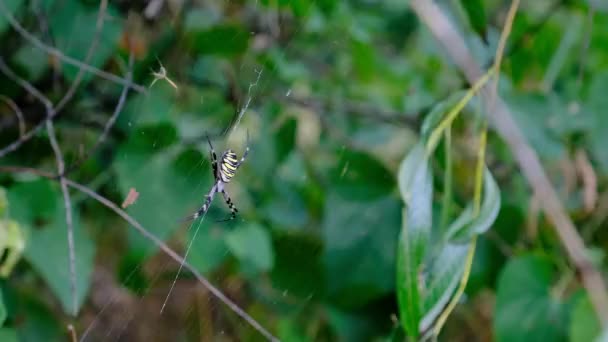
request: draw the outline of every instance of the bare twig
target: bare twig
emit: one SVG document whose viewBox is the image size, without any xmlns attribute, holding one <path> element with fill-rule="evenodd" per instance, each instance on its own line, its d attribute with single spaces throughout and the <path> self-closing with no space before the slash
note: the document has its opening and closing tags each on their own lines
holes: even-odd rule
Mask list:
<svg viewBox="0 0 608 342">
<path fill-rule="evenodd" d="M 586 289 L 600 321 L 605 325 L 608 321 L 608 296 L 602 276 L 589 259 L 586 252 L 586 248 L 572 221 L 566 212 L 547 176 L 537 155 L 531 146 L 527 142 L 523 134 L 515 122 L 508 107 L 501 98 L 497 97 L 493 111 L 489 105 L 489 99 L 487 95 L 482 97 L 495 130 L 506 142 L 517 159 L 520 168 L 536 195 L 539 196 L 544 213 L 553 224 L 559 237 L 563 244 L 569 257 L 581 275 L 583 284 Z M 481 77 L 483 72 L 471 54 L 464 41 L 445 15 L 438 7 L 435 2 L 427 0 L 413 0 L 411 4 L 413 9 L 447 51 L 449 55 L 464 73 L 471 84 Z"/>
<path fill-rule="evenodd" d="M 96 29 L 95 33 L 88 50 L 85 56 L 83 63 L 87 65 L 90 61 L 93 56 L 99 41 L 104 24 L 104 19 L 107 9 L 108 0 L 101 0 L 99 7 L 96 25 Z M 55 107 L 55 115 L 60 112 L 63 108 L 71 99 L 75 93 L 78 87 L 81 82 L 85 72 L 83 68 L 79 68 L 78 72 L 73 81 L 69 89 L 68 89 L 63 97 Z M 131 82 L 127 82 L 128 85 Z"/>
<path fill-rule="evenodd" d="M 25 123 L 23 115 L 19 107 L 13 100 L 8 97 L 4 95 L 0 94 L 0 99 L 4 102 L 12 109 L 16 116 L 18 121 L 19 129 L 19 138 L 21 138 L 25 133 Z"/>
<path fill-rule="evenodd" d="M 129 88 L 127 85 L 124 85 L 118 102 L 116 106 L 113 114 L 108 120 L 105 125 L 104 129 L 102 133 L 99 137 L 95 144 L 85 155 L 85 156 L 77 161 L 72 165 L 65 170 L 65 175 L 66 175 L 73 171 L 94 154 L 94 153 L 99 147 L 106 140 L 109 133 L 121 112 L 124 106 Z M 133 69 L 134 55 L 131 51 L 129 58 L 129 68 L 127 72 L 126 79 L 130 82 L 133 76 Z"/>
<path fill-rule="evenodd" d="M 62 154 L 57 141 L 55 132 L 51 118 L 55 112 L 50 100 L 31 84 L 18 76 L 8 67 L 0 56 L 0 71 L 22 87 L 30 94 L 36 98 L 44 105 L 46 112 L 46 119 L 42 122 L 46 122 L 49 139 L 57 161 L 58 174 L 62 175 L 65 169 L 65 165 Z M 75 258 L 75 254 L 73 236 L 73 228 L 71 203 L 65 179 L 61 175 L 60 180 L 64 201 L 66 216 L 67 234 L 69 254 L 70 284 L 73 303 L 72 314 L 76 316 L 78 307 L 77 302 L 76 281 Z M 26 135 L 22 135 L 19 140 L 20 140 Z"/>
<path fill-rule="evenodd" d="M 65 178 L 62 176 L 59 179 L 64 200 L 67 230 L 67 236 L 69 257 L 70 287 L 72 298 L 72 313 L 75 317 L 78 311 L 76 277 L 75 249 L 74 245 L 72 211 L 71 201 Z M 63 174 L 65 169 L 65 164 L 61 150 L 58 144 L 52 120 L 46 120 L 46 125 L 50 143 L 56 157 L 57 167 L 59 175 Z"/>
<path fill-rule="evenodd" d="M 191 265 L 170 248 L 161 240 L 144 228 L 140 223 L 130 216 L 111 201 L 82 185 L 66 179 L 68 185 L 86 194 L 113 211 L 125 220 L 143 236 L 154 244 L 175 261 L 191 272 L 197 279 L 204 286 L 215 296 L 239 316 L 249 323 L 255 329 L 269 340 L 278 341 L 274 336 L 264 328 L 254 319 L 245 312 L 235 303 L 228 298 L 218 289 L 214 286 Z"/>
<path fill-rule="evenodd" d="M 578 149 L 575 154 L 576 168 L 580 176 L 580 178 L 583 184 L 583 201 L 585 212 L 588 213 L 592 212 L 596 205 L 598 196 L 597 183 L 597 177 L 592 165 L 587 156 L 586 152 L 582 149 Z"/>
<path fill-rule="evenodd" d="M 9 12 L 6 7 L 4 1 L 0 1 L 0 11 L 11 26 L 16 31 L 24 38 L 33 45 L 51 55 L 52 55 L 66 63 L 73 65 L 87 72 L 89 72 L 99 77 L 122 85 L 126 85 L 141 93 L 148 93 L 144 86 L 128 82 L 124 79 L 113 74 L 99 69 L 85 63 L 74 58 L 67 56 L 57 49 L 49 46 L 45 44 L 29 32 L 22 26 L 19 23 Z"/>
<path fill-rule="evenodd" d="M 264 328 L 252 317 L 226 296 L 217 288 L 210 283 L 208 279 L 199 273 L 196 268 L 186 261 L 166 244 L 145 228 L 137 221 L 111 201 L 85 186 L 67 179 L 65 179 L 67 185 L 89 196 L 114 212 L 130 224 L 137 232 L 150 241 L 157 247 L 176 262 L 192 273 L 199 282 L 217 298 L 248 323 L 258 332 L 271 341 L 280 341 Z M 9 173 L 31 173 L 46 178 L 56 180 L 56 176 L 51 173 L 31 168 L 10 166 L 0 166 L 0 172 Z"/>
</svg>

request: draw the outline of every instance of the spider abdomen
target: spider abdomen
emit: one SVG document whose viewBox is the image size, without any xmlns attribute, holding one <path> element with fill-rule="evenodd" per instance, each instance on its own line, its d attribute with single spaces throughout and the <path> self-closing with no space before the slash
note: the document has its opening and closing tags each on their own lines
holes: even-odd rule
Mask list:
<svg viewBox="0 0 608 342">
<path fill-rule="evenodd" d="M 236 154 L 231 150 L 227 150 L 223 155 L 221 160 L 220 167 L 220 177 L 222 182 L 227 183 L 234 177 L 238 162 Z"/>
</svg>

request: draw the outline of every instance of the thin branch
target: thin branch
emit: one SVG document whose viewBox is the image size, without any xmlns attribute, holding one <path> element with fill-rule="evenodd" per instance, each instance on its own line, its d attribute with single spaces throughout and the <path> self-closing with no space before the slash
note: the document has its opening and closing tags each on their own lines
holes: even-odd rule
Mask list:
<svg viewBox="0 0 608 342">
<path fill-rule="evenodd" d="M 72 312 L 73 316 L 76 316 L 78 311 L 76 277 L 76 262 L 73 232 L 73 222 L 71 201 L 65 178 L 61 176 L 59 179 L 64 200 L 65 213 L 66 219 L 69 260 L 70 282 L 70 287 L 72 298 Z M 57 167 L 59 175 L 63 175 L 65 168 L 65 164 L 62 153 L 57 140 L 52 120 L 46 120 L 46 125 L 50 143 L 56 157 Z"/>
<path fill-rule="evenodd" d="M 0 71 L 22 87 L 29 93 L 40 101 L 44 105 L 46 112 L 46 116 L 45 120 L 50 143 L 55 154 L 57 162 L 58 174 L 62 175 L 65 169 L 65 165 L 61 151 L 57 142 L 56 136 L 53 124 L 51 119 L 55 111 L 50 100 L 31 84 L 14 73 L 4 62 L 0 56 Z M 60 179 L 61 187 L 64 199 L 64 203 L 66 215 L 67 235 L 69 255 L 70 282 L 73 308 L 72 313 L 75 316 L 77 312 L 76 272 L 75 267 L 75 255 L 73 235 L 72 209 L 69 194 L 65 180 L 61 175 Z M 20 140 L 26 135 L 22 135 L 19 140 Z"/>
<path fill-rule="evenodd" d="M 16 116 L 18 121 L 19 131 L 19 138 L 21 138 L 25 133 L 25 122 L 23 114 L 19 107 L 13 100 L 8 97 L 4 95 L 0 94 L 0 99 L 4 102 L 12 109 Z"/>
<path fill-rule="evenodd" d="M 122 111 L 125 103 L 129 88 L 127 85 L 124 85 L 118 102 L 113 114 L 110 118 L 106 123 L 104 129 L 102 133 L 99 137 L 95 144 L 85 155 L 85 156 L 77 161 L 65 170 L 64 176 L 73 171 L 80 166 L 84 162 L 91 157 L 101 144 L 103 144 L 107 138 L 111 129 Z M 126 79 L 130 82 L 133 76 L 133 71 L 134 55 L 131 50 L 129 57 L 129 68 L 126 75 Z"/>
<path fill-rule="evenodd" d="M 599 319 L 605 326 L 608 322 L 608 297 L 605 284 L 601 274 L 589 259 L 586 253 L 586 248 L 572 221 L 566 212 L 547 176 L 537 154 L 529 144 L 514 120 L 510 111 L 505 102 L 497 95 L 495 105 L 491 111 L 489 97 L 486 91 L 482 99 L 488 109 L 488 114 L 496 131 L 505 141 L 516 158 L 520 169 L 535 193 L 541 199 L 541 205 L 546 216 L 552 223 L 570 259 L 580 273 L 583 285 L 586 289 Z M 484 73 L 474 59 L 464 40 L 445 15 L 438 7 L 434 1 L 424 0 L 413 0 L 411 4 L 413 9 L 430 30 L 435 37 L 439 41 L 456 64 L 464 73 L 471 85 Z"/>
<path fill-rule="evenodd" d="M 126 81 L 126 80 L 111 73 L 99 69 L 74 58 L 67 56 L 57 49 L 49 46 L 45 44 L 36 37 L 27 31 L 9 12 L 6 7 L 4 1 L 0 1 L 0 11 L 11 26 L 16 31 L 25 39 L 33 45 L 42 50 L 48 54 L 52 55 L 66 63 L 78 67 L 78 68 L 91 73 L 99 77 L 122 85 L 126 85 L 141 93 L 147 93 L 146 87 Z"/>
<path fill-rule="evenodd" d="M 83 62 L 87 66 L 93 56 L 101 35 L 103 29 L 104 23 L 104 19 L 107 9 L 108 0 L 101 0 L 100 2 L 96 24 L 96 29 L 92 40 Z M 55 107 L 55 115 L 60 112 L 63 108 L 71 99 L 76 92 L 78 87 L 81 82 L 85 72 L 83 68 L 79 68 L 78 72 L 73 81 L 70 87 L 67 91 L 63 97 Z M 127 82 L 128 85 L 131 82 Z"/>
<path fill-rule="evenodd" d="M 248 323 L 258 332 L 271 341 L 280 341 L 264 328 L 252 317 L 226 296 L 217 288 L 210 283 L 209 280 L 198 272 L 195 267 L 190 264 L 174 251 L 165 243 L 144 227 L 137 221 L 111 201 L 85 186 L 65 178 L 67 185 L 89 196 L 111 210 L 130 224 L 137 232 L 150 241 L 157 247 L 177 263 L 182 264 L 184 268 L 191 272 L 199 282 L 217 298 Z M 0 172 L 9 173 L 31 173 L 46 178 L 56 180 L 56 176 L 51 173 L 31 168 L 10 166 L 0 166 Z"/>
</svg>

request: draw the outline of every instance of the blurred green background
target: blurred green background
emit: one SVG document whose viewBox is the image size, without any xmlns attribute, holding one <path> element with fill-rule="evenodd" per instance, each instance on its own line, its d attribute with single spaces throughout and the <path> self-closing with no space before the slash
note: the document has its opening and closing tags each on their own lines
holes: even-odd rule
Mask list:
<svg viewBox="0 0 608 342">
<path fill-rule="evenodd" d="M 283 341 L 402 341 L 405 337 L 396 291 L 396 258 L 404 204 L 398 189 L 399 165 L 419 140 L 423 121 L 436 105 L 468 84 L 406 1 L 271 0 L 145 1 L 110 1 L 97 35 L 98 0 L 1 0 L 4 10 L 0 18 L 0 57 L 13 70 L 57 104 L 73 82 L 79 70 L 31 44 L 10 25 L 7 15 L 12 16 L 31 34 L 70 57 L 83 61 L 92 42 L 95 50 L 87 64 L 123 77 L 128 71 L 129 48 L 134 58 L 133 77 L 148 93 L 129 90 L 124 108 L 105 142 L 68 176 L 121 205 L 131 187 L 140 195 L 125 211 L 182 255 L 198 229 L 187 260 L 268 330 Z M 79 192 L 72 190 L 79 314 L 72 318 L 64 203 L 58 182 L 22 172 L 0 174 L 0 309 L 0 341 L 69 341 L 67 325 L 72 323 L 79 338 L 91 341 L 256 341 L 265 339 L 212 295 L 187 272 L 181 273 L 163 314 L 158 314 L 179 267 L 114 213 Z M 539 156 L 600 271 L 607 270 L 603 252 L 608 245 L 608 153 L 605 149 L 608 129 L 608 5 L 592 0 L 522 1 L 504 55 L 499 91 Z M 489 131 L 486 163 L 500 189 L 500 211 L 490 230 L 479 237 L 467 289 L 438 339 L 444 341 L 591 341 L 601 333 L 593 308 L 552 226 L 546 220 L 505 143 Z M 73 98 L 54 121 L 67 166 L 74 165 L 94 145 L 116 107 L 122 86 L 87 73 Z M 510 1 L 451 0 L 437 2 L 464 36 L 472 53 L 486 68 L 492 61 Z M 175 224 L 200 206 L 213 181 L 206 137 L 208 133 L 218 154 L 230 147 L 241 156 L 250 133 L 250 155 L 227 188 L 240 213 L 235 221 L 216 223 L 230 213 L 219 195 L 201 225 Z M 462 210 L 471 197 L 480 112 L 473 103 L 452 127 L 454 210 Z M 0 160 L 0 166 L 19 165 L 56 173 L 56 159 L 44 131 Z M 14 81 L 1 74 L 0 93 L 20 107 L 28 131 L 45 118 L 44 107 Z M 439 222 L 445 165 L 443 143 L 431 162 L 434 194 L 432 205 L 433 222 Z M 0 102 L 0 148 L 19 138 L 19 120 L 6 99 Z M 162 78 L 149 87 L 162 64 L 176 88 Z M 14 266 L 6 265 L 14 252 L 19 258 Z"/>
</svg>

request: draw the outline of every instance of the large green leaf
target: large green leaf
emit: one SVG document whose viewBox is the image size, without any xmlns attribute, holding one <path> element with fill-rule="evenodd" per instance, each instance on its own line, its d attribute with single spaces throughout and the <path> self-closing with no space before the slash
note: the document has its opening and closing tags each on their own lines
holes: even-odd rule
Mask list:
<svg viewBox="0 0 608 342">
<path fill-rule="evenodd" d="M 390 194 L 394 188 L 394 177 L 379 161 L 364 153 L 350 150 L 343 150 L 337 153 L 340 159 L 336 165 L 329 172 L 332 188 L 344 197 L 351 200 L 366 201 L 377 199 Z"/>
<path fill-rule="evenodd" d="M 96 6 L 86 6 L 76 0 L 66 0 L 57 8 L 49 18 L 49 25 L 55 39 L 55 47 L 67 55 L 83 61 L 95 36 L 98 11 Z M 103 26 L 93 55 L 87 64 L 101 68 L 117 49 L 121 33 L 123 29 L 123 21 L 119 12 L 110 4 L 105 15 L 106 22 Z M 78 72 L 78 68 L 64 63 L 62 67 L 62 72 L 67 79 L 72 81 Z M 83 79 L 87 80 L 92 77 L 90 73 L 85 73 Z M 113 18 L 110 23 L 108 18 Z"/>
<path fill-rule="evenodd" d="M 203 273 L 209 273 L 218 267 L 227 257 L 227 247 L 225 241 L 225 235 L 224 230 L 216 227 L 210 227 L 204 222 L 199 225 L 198 221 L 189 231 L 189 236 L 188 243 L 192 242 L 192 247 L 190 250 L 187 261 Z M 197 227 L 199 228 L 199 232 L 196 235 L 196 240 L 192 241 Z"/>
<path fill-rule="evenodd" d="M 251 223 L 240 227 L 226 234 L 225 240 L 229 250 L 237 257 L 242 266 L 246 271 L 261 272 L 270 270 L 274 264 L 274 253 L 269 232 L 261 226 L 255 223 Z"/>
<path fill-rule="evenodd" d="M 321 241 L 317 238 L 304 232 L 284 231 L 278 231 L 273 240 L 273 246 L 275 253 L 275 264 L 271 274 L 272 283 L 275 288 L 293 295 L 303 298 L 316 297 L 323 296 L 325 292 L 326 282 L 323 264 L 321 259 L 323 247 Z"/>
<path fill-rule="evenodd" d="M 136 133 L 127 143 L 119 149 L 115 163 L 119 188 L 123 194 L 127 194 L 131 187 L 140 193 L 136 202 L 127 208 L 128 212 L 153 234 L 161 239 L 166 239 L 179 225 L 177 221 L 197 210 L 202 203 L 213 182 L 213 178 L 210 173 L 210 165 L 206 156 L 195 150 L 184 150 L 177 154 L 170 149 L 153 154 L 149 151 L 141 150 L 147 145 L 140 140 L 147 141 L 155 137 L 143 137 Z M 151 243 L 133 230 L 129 230 L 129 236 L 132 248 L 143 255 L 156 251 Z M 221 200 L 216 198 L 212 206 Z M 153 145 L 146 146 L 153 151 Z M 203 221 L 203 225 L 209 224 Z"/>
<path fill-rule="evenodd" d="M 448 244 L 443 246 L 438 256 L 432 259 L 432 260 L 425 269 L 424 284 L 421 291 L 422 299 L 421 312 L 423 316 L 420 322 L 419 330 L 422 331 L 429 329 L 448 302 L 461 279 L 465 265 L 467 253 L 470 247 L 469 243 L 465 244 Z"/>
<path fill-rule="evenodd" d="M 7 312 L 6 308 L 4 304 L 4 301 L 1 289 L 0 287 L 0 326 L 1 328 L 3 324 L 7 317 Z"/>
<path fill-rule="evenodd" d="M 474 217 L 473 203 L 469 204 L 463 212 L 448 228 L 447 237 L 450 241 L 461 243 L 469 241 L 474 236 L 486 232 L 492 225 L 498 215 L 501 203 L 500 192 L 498 186 L 489 169 L 484 168 L 484 179 L 483 196 L 482 201 L 478 215 Z"/>
<path fill-rule="evenodd" d="M 494 318 L 494 329 L 495 337 L 498 342 L 507 341 L 566 341 L 568 327 L 567 323 L 568 313 L 566 305 L 562 299 L 553 295 L 551 287 L 555 273 L 549 260 L 538 256 L 530 255 L 513 258 L 506 266 L 499 277 Z"/>
<path fill-rule="evenodd" d="M 0 341 L 7 342 L 15 342 L 19 341 L 17 337 L 17 333 L 14 329 L 6 328 L 0 328 Z"/>
<path fill-rule="evenodd" d="M 65 312 L 72 312 L 73 307 L 70 280 L 66 218 L 63 198 L 57 185 L 47 180 L 37 180 L 29 182 L 18 183 L 10 189 L 9 196 L 12 217 L 29 228 L 28 244 L 24 253 L 25 257 L 50 288 L 60 301 Z M 77 207 L 73 207 L 72 211 L 76 260 L 76 280 L 78 308 L 82 306 L 90 285 L 95 251 L 95 245 L 81 225 Z"/>
<path fill-rule="evenodd" d="M 369 300 L 389 292 L 394 289 L 395 249 L 399 226 L 399 202 L 389 197 L 363 202 L 348 200 L 330 190 L 325 202 L 325 212 L 322 225 L 325 249 L 323 258 L 327 277 L 327 282 L 329 294 L 336 302 L 345 306 L 353 307 L 365 304 Z"/>
<path fill-rule="evenodd" d="M 423 316 L 422 296 L 420 290 L 422 284 L 419 283 L 423 263 L 426 256 L 432 228 L 432 197 L 433 193 L 432 176 L 428 160 L 423 143 L 418 143 L 408 154 L 401 164 L 399 171 L 399 185 L 402 197 L 405 203 L 402 228 L 397 249 L 397 293 L 401 322 L 408 334 L 416 338 L 419 333 L 420 323 Z"/>
<path fill-rule="evenodd" d="M 569 327 L 569 337 L 570 342 L 577 342 L 596 341 L 596 340 L 602 331 L 600 322 L 598 320 L 593 307 L 588 296 L 584 295 L 578 299 L 574 307 Z"/>
<path fill-rule="evenodd" d="M 16 12 L 22 4 L 24 0 L 3 0 L 0 8 L 1 9 L 5 9 L 8 13 L 14 17 Z M 2 10 L 0 10 L 0 35 L 8 28 L 9 24 L 8 20 L 6 18 L 7 14 Z"/>
</svg>

